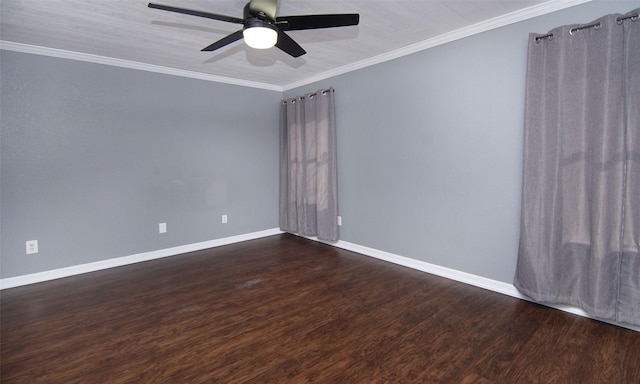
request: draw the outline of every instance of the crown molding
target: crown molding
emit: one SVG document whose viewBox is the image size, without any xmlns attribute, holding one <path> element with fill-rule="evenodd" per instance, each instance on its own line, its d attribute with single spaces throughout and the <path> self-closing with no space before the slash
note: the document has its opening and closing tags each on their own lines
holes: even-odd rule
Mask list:
<svg viewBox="0 0 640 384">
<path fill-rule="evenodd" d="M 67 59 L 120 67 L 184 77 L 208 81 L 255 88 L 274 91 L 282 92 L 283 90 L 281 86 L 265 83 L 245 80 L 178 69 L 132 61 L 96 55 L 31 45 L 0 40 L 0 49 L 5 50 Z"/>
<path fill-rule="evenodd" d="M 295 82 L 283 86 L 284 91 L 290 90 L 299 87 L 367 67 L 385 62 L 431 48 L 474 35 L 522 21 L 582 4 L 593 1 L 594 0 L 551 0 L 540 4 L 497 17 L 447 33 L 392 51 L 357 62 L 347 65 Z"/>
<path fill-rule="evenodd" d="M 63 50 L 0 40 L 0 49 L 18 52 L 35 54 L 134 69 L 235 85 L 282 92 L 320 81 L 405 56 L 467 37 L 529 19 L 589 2 L 594 0 L 552 0 L 497 17 L 466 27 L 389 52 L 296 81 L 283 86 L 202 73 L 137 62 Z"/>
</svg>

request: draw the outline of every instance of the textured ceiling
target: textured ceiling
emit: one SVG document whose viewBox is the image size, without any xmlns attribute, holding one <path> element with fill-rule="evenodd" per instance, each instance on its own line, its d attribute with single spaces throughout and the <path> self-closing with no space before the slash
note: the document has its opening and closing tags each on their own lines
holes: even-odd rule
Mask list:
<svg viewBox="0 0 640 384">
<path fill-rule="evenodd" d="M 239 41 L 214 52 L 200 52 L 202 48 L 238 29 L 240 25 L 148 8 L 148 0 L 1 0 L 0 39 L 5 49 L 19 50 L 25 48 L 41 47 L 173 69 L 201 75 L 235 80 L 282 89 L 347 68 L 354 68 L 384 57 L 392 57 L 397 52 L 445 37 L 451 40 L 463 35 L 481 31 L 576 4 L 587 0 L 553 1 L 532 0 L 436 1 L 405 0 L 395 1 L 317 1 L 280 0 L 278 10 L 279 16 L 324 13 L 360 13 L 359 26 L 288 32 L 308 53 L 295 59 L 277 49 L 254 50 Z M 246 0 L 154 0 L 155 3 L 241 17 Z"/>
</svg>

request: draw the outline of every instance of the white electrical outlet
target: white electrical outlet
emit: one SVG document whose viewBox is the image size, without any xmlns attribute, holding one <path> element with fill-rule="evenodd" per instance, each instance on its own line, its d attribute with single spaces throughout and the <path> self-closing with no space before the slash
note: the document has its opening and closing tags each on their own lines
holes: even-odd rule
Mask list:
<svg viewBox="0 0 640 384">
<path fill-rule="evenodd" d="M 340 226 L 342 225 L 342 218 L 341 216 L 337 216 L 337 225 Z"/>
<path fill-rule="evenodd" d="M 228 217 L 225 213 L 225 215 L 222 215 L 221 222 L 224 224 L 228 223 Z"/>
<path fill-rule="evenodd" d="M 167 224 L 165 223 L 159 223 L 159 233 L 166 233 L 167 231 Z"/>
<path fill-rule="evenodd" d="M 26 254 L 34 254 L 38 253 L 38 240 L 29 240 L 31 241 L 26 241 Z"/>
</svg>

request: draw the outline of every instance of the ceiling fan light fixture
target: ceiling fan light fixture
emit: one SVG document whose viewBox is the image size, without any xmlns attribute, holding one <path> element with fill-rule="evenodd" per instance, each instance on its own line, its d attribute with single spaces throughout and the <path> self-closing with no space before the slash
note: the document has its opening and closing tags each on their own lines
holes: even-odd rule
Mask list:
<svg viewBox="0 0 640 384">
<path fill-rule="evenodd" d="M 267 24 L 263 25 L 257 26 L 249 26 L 243 30 L 243 35 L 245 43 L 249 46 L 253 48 L 260 49 L 267 49 L 273 47 L 277 43 L 278 33 L 274 28 Z"/>
</svg>

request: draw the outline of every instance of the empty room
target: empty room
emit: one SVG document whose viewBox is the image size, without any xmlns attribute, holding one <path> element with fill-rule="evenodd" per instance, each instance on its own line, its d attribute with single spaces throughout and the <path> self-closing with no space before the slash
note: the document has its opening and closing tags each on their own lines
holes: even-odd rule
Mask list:
<svg viewBox="0 0 640 384">
<path fill-rule="evenodd" d="M 572 0 L 402 1 L 181 0 L 1 0 L 0 15 L 0 382 L 14 383 L 640 383 L 640 1 Z"/>
</svg>

